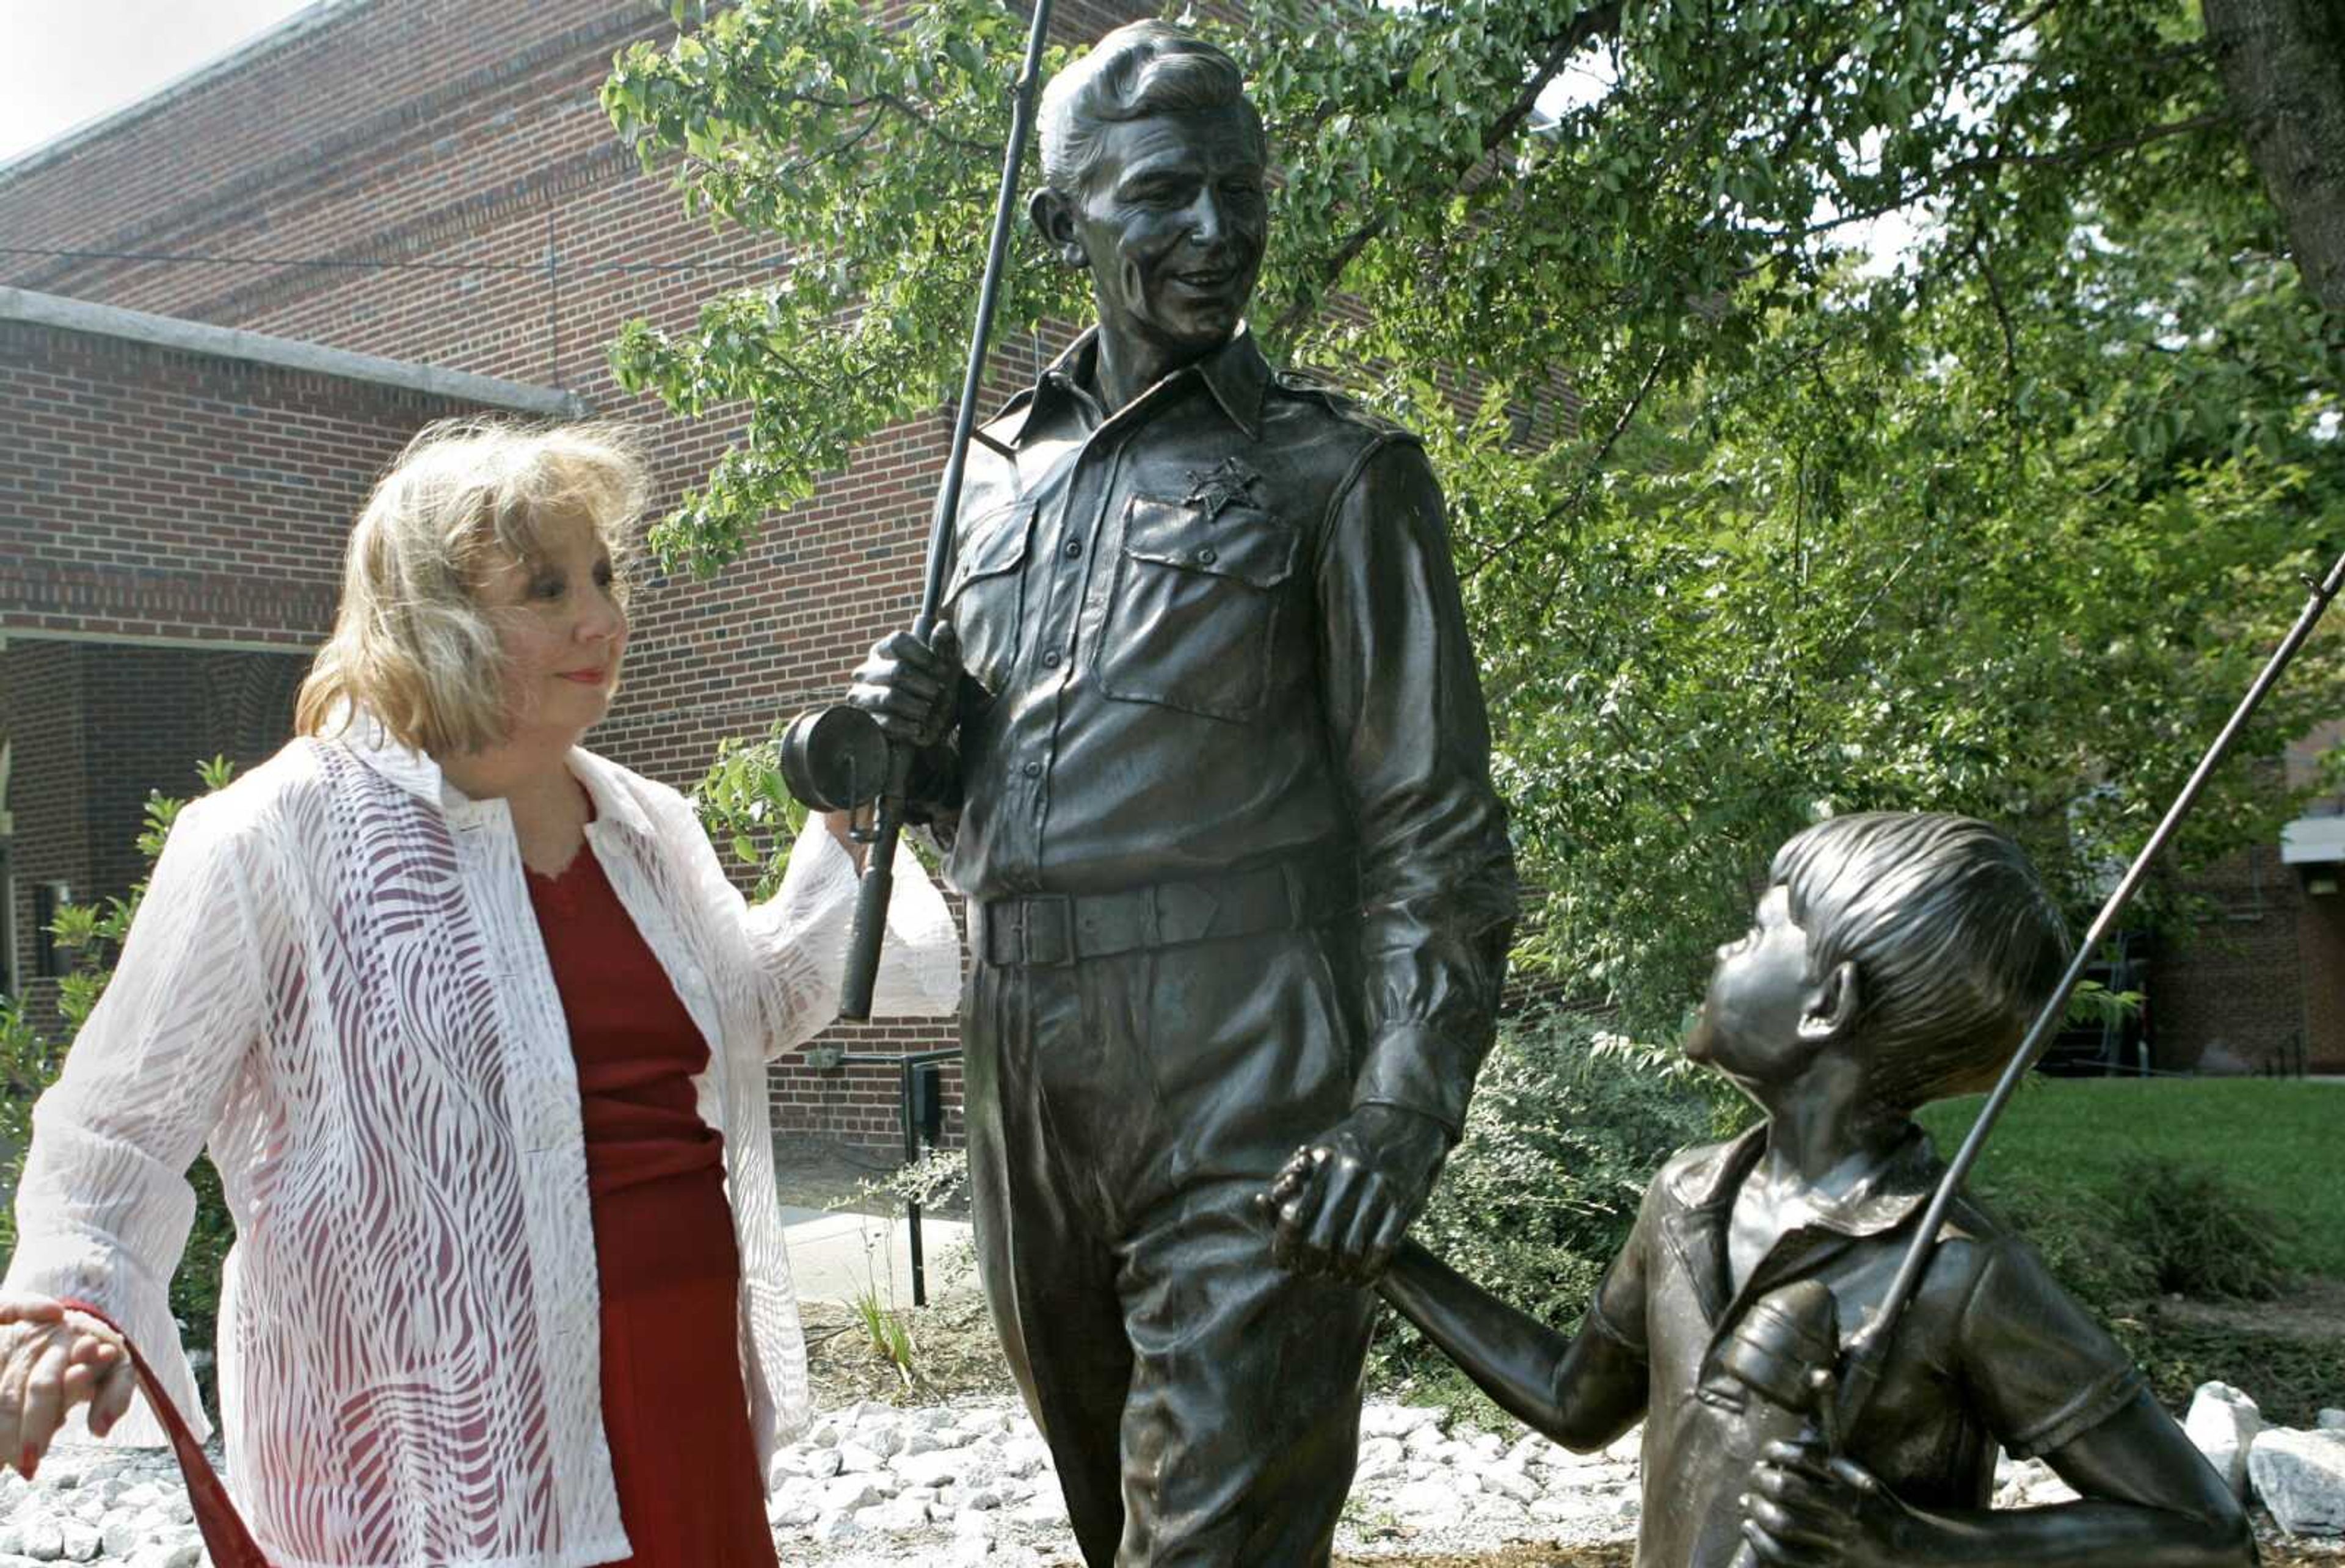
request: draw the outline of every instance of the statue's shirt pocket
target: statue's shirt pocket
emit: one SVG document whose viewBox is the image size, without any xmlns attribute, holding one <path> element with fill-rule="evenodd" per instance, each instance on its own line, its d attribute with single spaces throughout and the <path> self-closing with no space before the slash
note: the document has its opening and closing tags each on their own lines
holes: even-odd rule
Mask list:
<svg viewBox="0 0 2345 1568">
<path fill-rule="evenodd" d="M 1032 502 L 1022 501 L 983 512 L 961 525 L 954 565 L 943 598 L 940 617 L 952 622 L 960 639 L 965 668 L 990 694 L 1002 691 L 1016 659 L 1022 610 L 1023 574 L 1035 510 Z"/>
<path fill-rule="evenodd" d="M 1145 702 L 1232 722 L 1251 723 L 1260 716 L 1271 682 L 1276 630 L 1300 551 L 1300 532 L 1272 514 L 1250 508 L 1230 507 L 1215 512 L 1188 502 L 1136 495 L 1127 503 L 1114 594 L 1098 658 L 1099 689 L 1109 697 Z"/>
</svg>

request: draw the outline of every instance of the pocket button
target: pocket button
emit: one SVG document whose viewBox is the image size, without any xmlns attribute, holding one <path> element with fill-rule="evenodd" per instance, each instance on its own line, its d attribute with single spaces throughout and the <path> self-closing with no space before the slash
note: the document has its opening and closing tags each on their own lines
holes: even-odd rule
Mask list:
<svg viewBox="0 0 2345 1568">
<path fill-rule="evenodd" d="M 1210 566 L 1217 561 L 1217 552 L 1209 547 L 1197 551 L 1196 559 L 1199 564 Z"/>
</svg>

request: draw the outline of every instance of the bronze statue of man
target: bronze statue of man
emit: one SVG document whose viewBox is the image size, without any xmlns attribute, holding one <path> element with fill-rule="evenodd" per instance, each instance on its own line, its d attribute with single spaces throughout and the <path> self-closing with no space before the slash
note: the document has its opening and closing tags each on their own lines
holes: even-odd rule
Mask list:
<svg viewBox="0 0 2345 1568">
<path fill-rule="evenodd" d="M 970 460 L 940 629 L 931 646 L 901 633 L 860 669 L 851 699 L 919 753 L 915 779 L 971 911 L 972 975 L 963 1014 L 967 1118 L 981 1274 L 1006 1351 L 1051 1450 L 1080 1544 L 1090 1564 L 1324 1564 L 1353 1472 L 1374 1279 L 1426 1200 L 1489 1044 L 1516 894 L 1503 813 L 1487 777 L 1487 727 L 1448 549 L 1442 497 L 1417 440 L 1315 383 L 1273 371 L 1243 323 L 1267 234 L 1264 134 L 1229 56 L 1176 28 L 1147 22 L 1116 30 L 1052 82 L 1041 109 L 1044 176 L 1030 213 L 1061 260 L 1091 275 L 1099 322 L 990 421 Z M 1255 1199 L 1300 1142 L 1322 1178 L 1275 1225 L 1278 1266 Z"/>
</svg>

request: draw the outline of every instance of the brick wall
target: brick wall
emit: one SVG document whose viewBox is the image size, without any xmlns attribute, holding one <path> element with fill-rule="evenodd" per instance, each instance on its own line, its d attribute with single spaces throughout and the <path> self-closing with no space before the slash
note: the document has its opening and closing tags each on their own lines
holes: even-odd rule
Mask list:
<svg viewBox="0 0 2345 1568">
<path fill-rule="evenodd" d="M 373 477 L 424 422 L 472 408 L 447 399 L 41 325 L 0 321 L 0 629 L 21 633 L 235 642 L 310 651 L 329 629 L 339 584 L 342 541 Z"/>
<path fill-rule="evenodd" d="M 2345 1073 L 2345 1037 L 2340 1037 L 2338 987 L 2345 970 L 2345 923 L 2338 896 L 2309 897 L 2296 870 L 2280 863 L 2276 846 L 2259 846 L 2226 860 L 2193 879 L 2192 887 L 2209 905 L 2189 929 L 2162 938 L 2152 954 L 2149 1020 L 2156 1064 L 2162 1070 L 2280 1071 L 2300 1060 L 2311 1073 Z"/>
<path fill-rule="evenodd" d="M 11 739 L 13 760 L 7 804 L 12 818 L 11 868 L 15 884 L 11 926 L 17 946 L 16 965 L 29 1016 L 45 1031 L 54 1027 L 56 986 L 35 976 L 34 889 L 37 884 L 63 880 L 78 894 L 90 883 L 88 824 L 82 803 L 84 754 L 82 662 L 74 644 L 11 641 L 0 649 L 0 733 Z"/>
</svg>

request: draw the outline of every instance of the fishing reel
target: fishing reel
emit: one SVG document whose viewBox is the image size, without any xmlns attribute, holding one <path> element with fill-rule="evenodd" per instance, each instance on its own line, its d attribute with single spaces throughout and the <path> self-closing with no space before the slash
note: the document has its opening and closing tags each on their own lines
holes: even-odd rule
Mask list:
<svg viewBox="0 0 2345 1568">
<path fill-rule="evenodd" d="M 779 741 L 779 764 L 786 786 L 796 800 L 817 812 L 847 811 L 856 814 L 859 824 L 852 831 L 858 841 L 870 842 L 871 832 L 860 824 L 872 814 L 863 810 L 877 801 L 888 783 L 892 763 L 889 743 L 875 719 L 862 709 L 843 703 L 805 711 L 789 723 Z"/>
<path fill-rule="evenodd" d="M 1747 1401 L 1741 1442 L 1728 1462 L 1747 1472 L 1771 1442 L 1794 1441 L 1839 1453 L 1841 1439 L 1837 1366 L 1842 1351 L 1835 1298 L 1823 1282 L 1811 1279 L 1792 1282 L 1759 1299 L 1743 1316 L 1719 1356 L 1719 1368 L 1741 1386 Z M 1731 1563 L 1732 1568 L 1758 1568 L 1757 1554 L 1742 1536 L 1741 1484 L 1721 1488 L 1691 1562 L 1697 1564 Z"/>
</svg>

